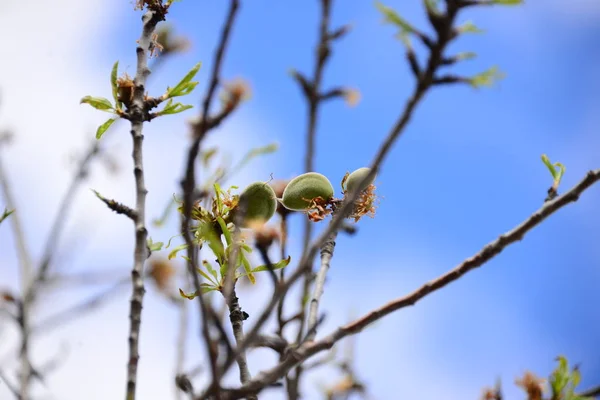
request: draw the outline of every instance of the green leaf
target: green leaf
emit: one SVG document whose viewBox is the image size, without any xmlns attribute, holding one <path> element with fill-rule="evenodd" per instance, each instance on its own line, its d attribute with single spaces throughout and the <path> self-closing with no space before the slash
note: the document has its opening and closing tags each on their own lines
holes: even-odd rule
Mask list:
<svg viewBox="0 0 600 400">
<path fill-rule="evenodd" d="M 185 243 L 174 248 L 168 255 L 168 259 L 170 260 L 176 257 L 178 252 L 180 251 L 188 248 L 188 245 Z"/>
<path fill-rule="evenodd" d="M 215 269 L 212 267 L 211 263 L 205 260 L 204 259 L 203 264 L 209 273 L 214 277 L 215 281 L 215 282 L 219 282 L 219 278 L 217 273 Z"/>
<path fill-rule="evenodd" d="M 238 253 L 241 258 L 241 260 L 245 270 L 245 274 L 248 278 L 252 284 L 256 284 L 256 280 L 253 273 L 252 268 L 249 262 L 242 252 Z"/>
<path fill-rule="evenodd" d="M 287 266 L 291 261 L 291 256 L 288 256 L 288 258 L 282 260 L 272 265 L 272 269 L 274 270 L 278 270 L 283 268 Z M 263 265 L 252 269 L 252 272 L 256 272 L 269 271 L 269 269 L 267 265 Z"/>
<path fill-rule="evenodd" d="M 118 109 L 122 108 L 121 107 L 121 103 L 118 98 L 118 87 L 117 80 L 118 70 L 118 66 L 119 62 L 117 61 L 116 61 L 113 66 L 112 68 L 110 80 L 111 81 L 111 85 L 113 98 Z"/>
<path fill-rule="evenodd" d="M 462 25 L 456 28 L 459 33 L 469 33 L 480 34 L 485 32 L 485 31 L 479 28 L 470 21 L 467 21 Z"/>
<path fill-rule="evenodd" d="M 196 268 L 197 272 L 203 277 L 214 285 L 217 285 L 218 287 L 218 283 L 213 281 L 211 277 L 199 268 Z"/>
<path fill-rule="evenodd" d="M 490 87 L 497 81 L 504 78 L 504 74 L 500 72 L 496 66 L 494 66 L 489 69 L 469 79 L 471 86 L 475 88 L 479 88 L 483 86 Z"/>
<path fill-rule="evenodd" d="M 559 362 L 559 365 L 552 373 L 550 377 L 550 383 L 552 390 L 554 396 L 561 394 L 569 381 L 569 377 L 568 364 L 566 358 L 562 356 L 556 357 Z"/>
<path fill-rule="evenodd" d="M 202 152 L 201 155 L 202 162 L 204 167 L 208 167 L 208 164 L 210 160 L 213 156 L 217 154 L 218 150 L 218 148 L 217 147 L 213 147 Z"/>
<path fill-rule="evenodd" d="M 80 104 L 86 103 L 99 110 L 109 112 L 114 111 L 114 107 L 108 99 L 101 97 L 84 96 L 80 101 Z"/>
<path fill-rule="evenodd" d="M 110 127 L 116 120 L 116 118 L 111 118 L 98 127 L 97 131 L 96 132 L 96 139 L 98 139 L 99 140 L 103 135 Z"/>
<path fill-rule="evenodd" d="M 202 283 L 201 286 L 201 294 L 204 294 L 212 291 L 216 291 L 219 289 L 215 287 L 208 284 Z M 179 289 L 179 292 L 182 297 L 186 298 L 191 300 L 197 297 L 199 294 L 197 291 L 192 293 L 187 294 L 181 289 Z"/>
<path fill-rule="evenodd" d="M 559 183 L 562 178 L 566 170 L 566 168 L 562 163 L 558 162 L 557 162 L 553 164 L 555 165 L 554 166 L 559 168 L 559 172 L 558 172 L 556 177 L 555 178 L 558 184 Z"/>
<path fill-rule="evenodd" d="M 223 232 L 224 238 L 225 236 L 226 244 L 231 247 L 232 241 L 231 234 L 227 226 L 222 217 L 218 216 L 220 217 L 217 217 L 217 221 Z"/>
<path fill-rule="evenodd" d="M 6 207 L 3 212 L 2 216 L 0 216 L 0 223 L 2 223 L 6 218 L 12 214 L 15 210 L 8 210 Z"/>
<path fill-rule="evenodd" d="M 376 1 L 375 4 L 377 8 L 384 16 L 384 22 L 390 23 L 395 25 L 404 33 L 410 33 L 416 30 L 405 20 L 397 14 L 397 12 L 378 1 Z"/>
<path fill-rule="evenodd" d="M 148 238 L 147 241 L 147 246 L 150 248 L 151 252 L 158 251 L 160 251 L 162 248 L 164 244 L 163 242 L 153 242 L 151 238 Z"/>
<path fill-rule="evenodd" d="M 547 156 L 548 155 L 542 154 L 541 158 L 543 163 L 544 163 L 550 172 L 554 180 L 555 178 L 556 180 L 557 173 L 555 169 L 553 164 L 552 164 Z"/>
<path fill-rule="evenodd" d="M 270 154 L 276 152 L 279 146 L 276 142 L 265 146 L 252 149 L 246 153 L 240 162 L 234 167 L 230 173 L 232 174 L 241 169 L 249 162 L 256 157 L 262 155 Z"/>
<path fill-rule="evenodd" d="M 424 1 L 427 11 L 433 14 L 439 14 L 439 3 L 438 5 L 439 0 L 424 0 Z"/>
<path fill-rule="evenodd" d="M 182 96 L 190 93 L 196 86 L 199 82 L 191 82 L 191 81 L 197 73 L 201 67 L 201 63 L 197 63 L 184 77 L 174 88 L 167 88 L 167 98 Z"/>
<path fill-rule="evenodd" d="M 457 54 L 456 58 L 459 60 L 467 60 L 476 58 L 477 54 L 473 52 L 464 52 Z"/>
<path fill-rule="evenodd" d="M 175 199 L 171 199 L 165 208 L 161 216 L 152 220 L 152 224 L 156 227 L 162 227 L 165 223 L 172 209 L 175 204 Z"/>
<path fill-rule="evenodd" d="M 498 5 L 505 5 L 510 6 L 523 4 L 523 0 L 493 0 L 492 3 Z"/>
<path fill-rule="evenodd" d="M 194 107 L 191 105 L 183 105 L 182 103 L 178 103 L 172 104 L 173 100 L 169 98 L 169 100 L 165 106 L 162 110 L 157 112 L 156 115 L 158 116 L 175 114 L 179 113 Z"/>
<path fill-rule="evenodd" d="M 222 242 L 220 236 L 217 235 L 211 224 L 207 223 L 204 223 L 199 226 L 199 233 L 202 239 L 207 242 L 210 248 L 218 259 L 220 264 L 223 262 L 225 254 L 225 250 Z"/>
</svg>

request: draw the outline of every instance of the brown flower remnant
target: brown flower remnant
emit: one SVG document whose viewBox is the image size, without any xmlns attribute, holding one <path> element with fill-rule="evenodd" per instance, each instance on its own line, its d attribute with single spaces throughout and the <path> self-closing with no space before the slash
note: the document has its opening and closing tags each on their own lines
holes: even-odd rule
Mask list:
<svg viewBox="0 0 600 400">
<path fill-rule="evenodd" d="M 359 91 L 355 89 L 344 89 L 343 95 L 345 101 L 348 106 L 353 107 L 357 105 L 360 101 L 361 97 L 361 95 Z"/>
<path fill-rule="evenodd" d="M 255 226 L 253 226 L 254 235 L 254 239 L 256 246 L 260 248 L 267 249 L 275 242 L 281 240 L 281 235 L 280 231 L 276 227 L 263 224 L 258 224 Z"/>
<path fill-rule="evenodd" d="M 355 200 L 354 208 L 349 218 L 354 218 L 356 223 L 361 218 L 366 215 L 371 216 L 369 217 L 374 218 L 375 214 L 375 202 L 377 198 L 375 191 L 376 187 L 371 183 L 367 188 L 363 190 L 356 201 Z"/>
<path fill-rule="evenodd" d="M 119 101 L 123 103 L 126 107 L 130 106 L 133 100 L 134 90 L 134 83 L 131 77 L 126 73 L 124 73 L 123 76 L 117 79 L 118 97 Z"/>
<path fill-rule="evenodd" d="M 180 36 L 174 37 L 172 27 L 167 25 L 157 28 L 157 37 L 156 41 L 162 48 L 161 56 L 164 56 L 176 53 L 181 53 L 187 51 L 190 47 L 190 42 L 187 38 Z"/>
<path fill-rule="evenodd" d="M 159 35 L 156 33 L 154 33 L 151 38 L 151 45 L 149 49 L 150 55 L 150 57 L 157 56 L 158 56 L 159 53 L 163 51 L 164 47 L 162 45 L 159 41 Z"/>
<path fill-rule="evenodd" d="M 175 269 L 169 261 L 164 259 L 155 259 L 150 262 L 150 269 L 149 273 L 151 277 L 155 283 L 159 291 L 165 294 L 170 295 L 171 283 L 176 271 Z"/>
<path fill-rule="evenodd" d="M 332 400 L 336 398 L 349 395 L 354 392 L 363 393 L 365 389 L 363 385 L 359 383 L 354 381 L 351 376 L 345 376 L 336 384 L 332 387 L 326 390 L 326 395 L 328 400 Z"/>
<path fill-rule="evenodd" d="M 332 209 L 328 208 L 329 204 L 328 202 L 320 197 L 316 197 L 311 201 L 309 206 L 307 210 L 307 214 L 310 221 L 314 222 L 318 222 L 323 220 L 328 215 L 332 213 Z M 309 199 L 303 199 L 307 201 Z"/>
<path fill-rule="evenodd" d="M 228 112 L 232 111 L 236 107 L 237 107 L 242 100 L 247 100 L 250 96 L 251 90 L 248 83 L 240 78 L 238 78 L 224 84 L 224 91 L 221 95 L 225 110 Z"/>
<path fill-rule="evenodd" d="M 501 400 L 502 398 L 499 389 L 486 388 L 485 390 L 484 388 L 483 394 L 481 398 L 483 400 Z"/>
<path fill-rule="evenodd" d="M 528 400 L 542 400 L 543 386 L 545 382 L 545 379 L 539 378 L 531 372 L 527 371 L 522 378 L 515 380 L 516 385 L 522 388 L 526 391 L 528 396 Z"/>
</svg>

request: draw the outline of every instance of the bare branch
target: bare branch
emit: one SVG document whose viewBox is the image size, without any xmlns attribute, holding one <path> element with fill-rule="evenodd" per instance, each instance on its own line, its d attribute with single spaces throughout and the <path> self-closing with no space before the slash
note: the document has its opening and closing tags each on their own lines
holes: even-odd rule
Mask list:
<svg viewBox="0 0 600 400">
<path fill-rule="evenodd" d="M 0 153 L 0 185 L 2 189 L 6 206 L 11 210 L 15 210 L 11 215 L 10 222 L 14 232 L 17 251 L 20 267 L 20 276 L 21 292 L 24 297 L 19 303 L 18 319 L 21 332 L 20 355 L 21 363 L 20 386 L 20 396 L 22 400 L 29 400 L 29 383 L 31 376 L 31 364 L 29 350 L 29 314 L 30 302 L 25 295 L 27 293 L 33 274 L 31 258 L 20 217 L 22 211 L 16 207 L 16 202 L 12 193 L 12 189 L 2 163 L 1 151 Z"/>
<path fill-rule="evenodd" d="M 243 326 L 244 315 L 240 306 L 239 300 L 233 287 L 231 293 L 227 301 L 230 313 L 229 316 L 233 328 L 234 336 L 238 345 L 243 342 L 244 337 Z M 236 356 L 239 367 L 240 375 L 240 380 L 243 384 L 250 381 L 251 376 L 244 351 L 240 353 Z M 256 400 L 257 396 L 249 395 L 247 400 Z"/>
<path fill-rule="evenodd" d="M 539 209 L 523 222 L 510 231 L 500 235 L 497 239 L 483 247 L 480 251 L 445 274 L 427 283 L 409 295 L 396 299 L 350 323 L 339 328 L 331 334 L 316 342 L 307 342 L 291 353 L 275 367 L 258 375 L 255 379 L 238 389 L 224 391 L 225 399 L 238 399 L 249 393 L 257 393 L 268 384 L 275 382 L 282 377 L 294 366 L 321 351 L 329 349 L 338 341 L 350 335 L 356 334 L 372 323 L 399 309 L 413 305 L 426 296 L 457 280 L 467 273 L 481 266 L 490 260 L 511 244 L 521 240 L 526 234 L 548 217 L 569 203 L 575 202 L 584 191 L 600 180 L 600 169 L 588 172 L 584 179 L 567 192 L 553 200 L 546 203 Z"/>
<path fill-rule="evenodd" d="M 220 77 L 220 73 L 226 48 L 230 38 L 231 32 L 239 6 L 239 0 L 231 0 L 225 22 L 223 26 L 217 49 L 208 89 L 203 102 L 199 123 L 194 130 L 194 139 L 189 149 L 186 164 L 185 176 L 181 183 L 183 194 L 183 211 L 181 231 L 188 246 L 187 252 L 188 260 L 187 264 L 189 273 L 196 291 L 201 292 L 200 279 L 196 271 L 198 263 L 197 256 L 197 247 L 193 241 L 190 231 L 192 207 L 195 200 L 194 196 L 196 191 L 195 165 L 200 149 L 200 145 L 208 131 L 208 123 L 210 108 Z M 219 395 L 219 377 L 215 351 L 213 349 L 208 323 L 210 314 L 202 296 L 197 296 L 200 312 L 201 335 L 206 346 L 211 368 L 212 380 L 216 385 L 216 395 Z"/>
<path fill-rule="evenodd" d="M 143 274 L 144 263 L 150 254 L 147 244 L 147 231 L 145 223 L 146 200 L 147 190 L 145 184 L 143 161 L 143 124 L 147 117 L 147 111 L 145 105 L 145 86 L 147 78 L 151 72 L 146 61 L 154 48 L 153 39 L 153 33 L 158 23 L 164 19 L 166 9 L 161 9 L 148 5 L 148 10 L 142 18 L 143 24 L 142 32 L 136 49 L 137 57 L 137 66 L 134 81 L 134 91 L 132 104 L 128 110 L 131 124 L 131 133 L 133 141 L 133 149 L 132 153 L 136 191 L 135 221 L 135 236 L 134 265 L 131 272 L 132 292 L 130 307 L 129 356 L 127 368 L 127 383 L 126 396 L 127 400 L 136 400 L 137 369 L 139 358 L 139 339 L 143 298 L 145 292 Z"/>
</svg>

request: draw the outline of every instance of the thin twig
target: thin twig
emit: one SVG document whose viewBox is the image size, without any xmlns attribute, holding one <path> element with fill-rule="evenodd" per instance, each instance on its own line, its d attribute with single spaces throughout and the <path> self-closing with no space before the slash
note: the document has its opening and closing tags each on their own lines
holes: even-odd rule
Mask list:
<svg viewBox="0 0 600 400">
<path fill-rule="evenodd" d="M 5 373 L 0 369 L 0 384 L 4 384 L 17 400 L 22 400 L 21 394 L 19 392 L 18 388 L 12 384 Z"/>
<path fill-rule="evenodd" d="M 20 383 L 20 396 L 22 400 L 29 400 L 29 384 L 31 376 L 31 362 L 29 350 L 29 340 L 30 336 L 29 321 L 29 312 L 31 303 L 25 295 L 31 282 L 33 272 L 31 258 L 24 232 L 22 222 L 20 218 L 21 210 L 17 209 L 15 200 L 12 194 L 12 189 L 2 163 L 2 157 L 0 152 L 0 183 L 4 196 L 6 206 L 11 210 L 15 210 L 12 214 L 10 220 L 14 233 L 20 267 L 20 278 L 22 299 L 19 303 L 18 319 L 21 332 L 20 355 L 21 364 Z"/>
<path fill-rule="evenodd" d="M 196 271 L 198 264 L 196 246 L 190 233 L 192 208 L 195 201 L 196 188 L 195 167 L 200 149 L 200 145 L 208 131 L 208 123 L 210 108 L 220 77 L 220 72 L 225 52 L 230 36 L 232 28 L 239 6 L 239 0 L 231 0 L 227 16 L 222 30 L 217 49 L 208 89 L 203 102 L 200 120 L 195 129 L 193 142 L 189 149 L 186 164 L 185 176 L 181 183 L 183 194 L 182 234 L 188 247 L 187 251 L 188 261 L 188 272 L 191 276 L 194 287 L 197 292 L 201 293 L 200 279 Z M 209 315 L 203 296 L 197 296 L 200 312 L 201 335 L 206 346 L 211 368 L 212 380 L 216 385 L 216 396 L 219 392 L 219 379 L 216 355 L 212 345 L 208 323 Z"/>
<path fill-rule="evenodd" d="M 334 96 L 342 97 L 343 92 L 330 91 L 325 94 L 321 94 L 321 87 L 325 66 L 331 54 L 330 41 L 341 37 L 348 31 L 344 26 L 331 34 L 330 20 L 332 0 L 321 0 L 321 13 L 319 25 L 319 36 L 316 51 L 314 70 L 312 80 L 309 82 L 299 74 L 295 75 L 303 90 L 308 107 L 308 122 L 306 138 L 306 147 L 304 167 L 305 172 L 312 172 L 314 168 L 316 128 L 320 103 Z M 305 299 L 308 295 L 312 281 L 312 264 L 310 269 L 306 269 L 303 281 L 303 285 L 299 299 L 300 315 L 297 336 L 297 342 L 304 335 L 306 310 Z M 299 395 L 299 382 L 302 372 L 301 366 L 297 369 L 295 377 L 286 379 L 289 400 L 297 399 Z M 307 252 L 312 235 L 313 224 L 307 217 L 304 227 L 303 252 Z M 283 310 L 284 297 L 281 301 Z"/>
<path fill-rule="evenodd" d="M 313 340 L 316 335 L 316 330 L 318 319 L 318 312 L 320 299 L 323 294 L 325 281 L 330 265 L 336 242 L 337 234 L 335 231 L 321 248 L 321 265 L 316 278 L 314 292 L 310 304 L 310 309 L 308 319 L 308 328 L 310 333 L 307 335 L 306 340 Z"/>
<path fill-rule="evenodd" d="M 235 339 L 238 345 L 243 342 L 244 338 L 243 325 L 244 315 L 239 304 L 239 300 L 237 296 L 234 288 L 232 288 L 230 296 L 227 300 L 230 314 L 229 315 L 233 330 Z M 245 352 L 242 352 L 237 355 L 237 361 L 239 368 L 240 380 L 243 384 L 249 382 L 251 379 L 251 374 L 247 362 Z M 257 400 L 256 396 L 250 394 L 247 398 L 250 400 Z"/>
<path fill-rule="evenodd" d="M 588 397 L 595 398 L 600 398 L 600 385 L 595 387 L 594 387 L 582 392 L 578 394 L 577 393 L 577 397 L 585 397 L 590 398 Z"/>
<path fill-rule="evenodd" d="M 156 10 L 149 9 L 142 18 L 143 24 L 142 32 L 136 49 L 137 57 L 137 67 L 134 82 L 134 91 L 133 100 L 129 112 L 133 142 L 132 158 L 133 158 L 136 193 L 135 218 L 135 236 L 134 265 L 131 273 L 132 285 L 132 295 L 130 305 L 129 358 L 127 369 L 127 379 L 126 400 L 136 400 L 137 369 L 139 358 L 139 341 L 143 298 L 145 292 L 143 276 L 143 270 L 145 262 L 149 255 L 147 243 L 147 231 L 145 223 L 146 199 L 147 191 L 145 183 L 143 164 L 143 124 L 146 119 L 145 90 L 146 79 L 151 73 L 147 63 L 147 58 L 153 48 L 152 36 L 157 24 L 164 19 L 164 14 Z"/>
<path fill-rule="evenodd" d="M 51 330 L 75 319 L 81 318 L 81 316 L 99 308 L 104 303 L 112 298 L 112 296 L 120 292 L 131 280 L 130 276 L 120 280 L 107 289 L 82 302 L 57 313 L 42 321 L 32 328 L 32 334 L 35 334 L 39 332 L 46 334 Z"/>
<path fill-rule="evenodd" d="M 577 201 L 580 195 L 587 189 L 600 180 L 600 169 L 587 172 L 584 179 L 564 194 L 546 203 L 519 225 L 499 237 L 485 246 L 477 253 L 443 275 L 427 283 L 415 291 L 406 296 L 394 300 L 372 311 L 352 322 L 339 328 L 329 335 L 316 342 L 307 342 L 294 351 L 291 351 L 283 361 L 273 368 L 260 374 L 250 382 L 238 389 L 224 390 L 224 399 L 238 399 L 250 393 L 257 393 L 269 384 L 275 382 L 286 374 L 290 369 L 318 352 L 329 349 L 336 343 L 347 336 L 355 334 L 363 330 L 367 326 L 393 312 L 405 307 L 411 306 L 428 295 L 457 280 L 467 273 L 485 264 L 511 244 L 521 240 L 531 230 L 552 214 L 568 204 Z"/>
<path fill-rule="evenodd" d="M 177 350 L 176 354 L 175 371 L 176 382 L 181 381 L 176 378 L 179 376 L 184 376 L 184 369 L 186 349 L 187 339 L 187 334 L 189 322 L 187 301 L 182 301 L 178 303 L 179 318 L 178 333 L 176 345 Z M 176 399 L 181 400 L 181 390 L 176 386 L 175 390 Z"/>
<path fill-rule="evenodd" d="M 47 278 L 48 270 L 55 256 L 61 234 L 63 230 L 77 192 L 80 186 L 87 176 L 89 171 L 89 167 L 92 161 L 100 152 L 100 142 L 95 140 L 92 144 L 79 164 L 77 170 L 61 200 L 58 210 L 49 231 L 35 279 L 27 295 L 33 298 L 36 294 L 36 286 Z"/>
</svg>

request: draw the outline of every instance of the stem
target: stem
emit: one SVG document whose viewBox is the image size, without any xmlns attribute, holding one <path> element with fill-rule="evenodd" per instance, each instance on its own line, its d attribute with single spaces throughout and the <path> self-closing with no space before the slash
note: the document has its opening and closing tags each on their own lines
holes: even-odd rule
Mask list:
<svg viewBox="0 0 600 400">
<path fill-rule="evenodd" d="M 308 332 L 306 340 L 314 340 L 316 334 L 318 319 L 318 312 L 320 299 L 323 294 L 326 277 L 328 271 L 330 267 L 330 263 L 333 256 L 334 249 L 336 244 L 337 232 L 334 232 L 324 244 L 321 249 L 321 266 L 317 275 L 312 300 L 311 298 L 310 309 L 308 319 Z"/>
<path fill-rule="evenodd" d="M 236 343 L 238 346 L 244 341 L 243 320 L 243 314 L 234 288 L 232 288 L 228 303 L 230 314 L 230 319 L 232 326 Z M 237 361 L 239 368 L 240 380 L 243 385 L 251 380 L 251 376 L 247 362 L 245 352 L 240 352 L 237 356 Z M 251 394 L 246 398 L 249 400 L 256 400 L 257 396 Z"/>
<path fill-rule="evenodd" d="M 164 15 L 148 10 L 143 17 L 143 30 L 136 49 L 137 55 L 137 68 L 134 83 L 134 96 L 130 110 L 131 132 L 133 143 L 132 158 L 133 158 L 136 192 L 135 221 L 135 236 L 134 265 L 131 273 L 132 283 L 132 294 L 130 305 L 129 358 L 127 369 L 127 377 L 126 400 L 135 400 L 136 395 L 137 373 L 139 358 L 139 342 L 142 307 L 145 290 L 144 286 L 143 273 L 144 264 L 149 255 L 147 244 L 147 230 L 145 224 L 145 214 L 147 190 L 145 186 L 143 163 L 143 123 L 147 114 L 144 97 L 146 80 L 150 73 L 147 63 L 147 56 L 152 46 L 152 35 L 158 22 L 164 19 Z"/>
<path fill-rule="evenodd" d="M 3 192 L 6 205 L 10 210 L 15 210 L 11 215 L 10 220 L 15 236 L 15 242 L 17 249 L 17 254 L 20 264 L 20 279 L 22 298 L 19 302 L 18 317 L 18 322 L 21 333 L 21 339 L 19 355 L 21 362 L 20 385 L 20 400 L 29 400 L 29 384 L 31 377 L 31 365 L 29 349 L 30 330 L 29 325 L 29 313 L 31 303 L 26 295 L 32 278 L 32 264 L 20 216 L 21 210 L 16 209 L 15 202 L 7 175 L 4 170 L 0 156 L 0 183 Z"/>
</svg>

